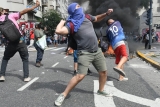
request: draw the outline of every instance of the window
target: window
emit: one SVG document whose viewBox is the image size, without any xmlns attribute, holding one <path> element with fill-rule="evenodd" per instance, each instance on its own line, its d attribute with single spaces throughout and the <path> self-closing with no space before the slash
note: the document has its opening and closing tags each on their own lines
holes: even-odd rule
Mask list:
<svg viewBox="0 0 160 107">
<path fill-rule="evenodd" d="M 160 7 L 157 7 L 157 12 L 160 12 Z"/>
<path fill-rule="evenodd" d="M 24 3 L 24 0 L 7 0 L 7 2 L 11 2 L 20 3 Z"/>
</svg>

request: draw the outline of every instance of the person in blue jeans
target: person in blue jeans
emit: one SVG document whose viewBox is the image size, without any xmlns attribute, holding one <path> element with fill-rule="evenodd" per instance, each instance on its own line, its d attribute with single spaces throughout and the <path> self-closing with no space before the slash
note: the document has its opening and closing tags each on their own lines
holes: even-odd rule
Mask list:
<svg viewBox="0 0 160 107">
<path fill-rule="evenodd" d="M 78 74 L 77 73 L 77 69 L 78 65 L 77 61 L 78 62 L 77 54 L 77 50 L 74 50 L 73 56 L 74 58 L 74 75 Z M 91 75 L 92 73 L 89 69 L 88 67 L 87 75 Z"/>
<path fill-rule="evenodd" d="M 43 64 L 41 64 L 42 58 L 43 58 L 44 50 L 41 49 L 36 43 L 43 35 L 44 37 L 44 34 L 41 28 L 41 25 L 39 24 L 37 25 L 36 26 L 36 30 L 34 32 L 35 37 L 34 41 L 35 39 L 34 44 L 35 49 L 36 47 L 37 53 L 36 63 L 35 66 L 38 67 L 43 66 Z"/>
</svg>

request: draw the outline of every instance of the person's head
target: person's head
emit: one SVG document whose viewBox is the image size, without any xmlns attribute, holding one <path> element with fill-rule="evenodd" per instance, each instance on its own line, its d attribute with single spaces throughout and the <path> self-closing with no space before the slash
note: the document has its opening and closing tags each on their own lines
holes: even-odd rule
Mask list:
<svg viewBox="0 0 160 107">
<path fill-rule="evenodd" d="M 41 24 L 38 24 L 37 27 L 39 29 L 41 29 Z"/>
<path fill-rule="evenodd" d="M 0 17 L 2 15 L 3 9 L 4 8 L 0 7 Z"/>
<path fill-rule="evenodd" d="M 3 15 L 8 15 L 9 9 L 3 9 L 2 12 Z"/>
<path fill-rule="evenodd" d="M 47 27 L 45 25 L 44 30 L 47 30 Z"/>
<path fill-rule="evenodd" d="M 68 7 L 68 12 L 70 16 L 71 16 L 78 12 L 79 9 L 82 14 L 83 12 L 83 10 L 81 6 L 77 3 L 71 3 Z"/>
<path fill-rule="evenodd" d="M 116 21 L 112 19 L 108 19 L 106 22 L 107 25 L 109 26 Z"/>
</svg>

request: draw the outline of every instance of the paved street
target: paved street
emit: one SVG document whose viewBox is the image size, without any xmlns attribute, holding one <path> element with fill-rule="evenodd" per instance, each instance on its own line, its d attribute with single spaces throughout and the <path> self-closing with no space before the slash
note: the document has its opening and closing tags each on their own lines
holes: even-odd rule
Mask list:
<svg viewBox="0 0 160 107">
<path fill-rule="evenodd" d="M 22 69 L 22 65 L 21 60 L 18 53 L 9 61 L 7 70 L 6 75 L 6 80 L 4 83 L 0 83 L 0 107 L 54 107 L 54 101 L 58 96 L 65 88 L 73 73 L 73 56 L 66 56 L 64 53 L 65 47 L 61 46 L 57 48 L 51 47 L 45 51 L 43 61 L 44 66 L 40 68 L 34 67 L 36 56 L 36 51 L 29 51 L 29 59 L 30 59 L 29 63 L 30 75 L 33 80 L 28 83 L 22 82 L 22 76 L 23 74 Z M 111 57 L 106 58 L 108 70 L 108 81 L 106 84 L 105 90 L 109 91 L 109 92 L 113 93 L 114 97 L 104 97 L 100 96 L 95 93 L 98 88 L 98 75 L 94 67 L 90 65 L 90 69 L 93 73 L 93 76 L 88 76 L 79 84 L 76 87 L 68 96 L 61 107 L 149 107 L 147 106 L 156 107 L 160 107 L 160 91 L 160 72 L 145 62 L 138 58 L 134 58 L 128 61 L 125 67 L 125 71 L 129 80 L 121 82 L 117 81 L 118 75 L 112 68 L 115 66 L 114 61 L 115 59 Z M 0 49 L 0 58 L 2 58 L 3 53 L 3 49 Z"/>
</svg>

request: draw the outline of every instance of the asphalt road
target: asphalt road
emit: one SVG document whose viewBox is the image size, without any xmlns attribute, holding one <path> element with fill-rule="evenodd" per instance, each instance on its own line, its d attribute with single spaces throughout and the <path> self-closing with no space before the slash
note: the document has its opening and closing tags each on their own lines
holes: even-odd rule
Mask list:
<svg viewBox="0 0 160 107">
<path fill-rule="evenodd" d="M 18 53 L 9 61 L 6 73 L 6 81 L 0 84 L 0 107 L 54 107 L 54 101 L 58 96 L 65 88 L 69 81 L 72 77 L 73 71 L 73 56 L 66 56 L 64 53 L 65 47 L 60 45 L 57 49 L 52 47 L 45 51 L 44 57 L 42 62 L 45 66 L 38 68 L 34 66 L 36 57 L 36 51 L 29 51 L 29 64 L 30 76 L 32 79 L 32 81 L 28 83 L 22 82 L 23 78 L 22 77 L 23 73 L 22 68 L 22 63 Z M 114 96 L 110 98 L 103 97 L 99 96 L 94 93 L 94 89 L 98 88 L 96 84 L 96 80 L 98 80 L 98 75 L 94 67 L 91 64 L 90 69 L 93 73 L 91 76 L 86 76 L 86 78 L 77 85 L 67 97 L 62 106 L 63 107 L 149 107 L 147 106 L 156 107 L 160 107 L 159 101 L 160 95 L 160 75 L 159 71 L 154 68 L 138 58 L 130 59 L 125 65 L 125 71 L 129 80 L 127 81 L 121 81 L 123 82 L 118 81 L 118 75 L 113 69 L 114 65 L 115 67 L 114 61 L 115 59 L 111 57 L 106 58 L 108 70 L 108 82 L 105 89 L 110 91 Z M 4 49 L 0 48 L 0 60 L 3 55 L 3 50 Z M 110 85 L 109 82 L 114 84 L 114 86 Z"/>
</svg>

